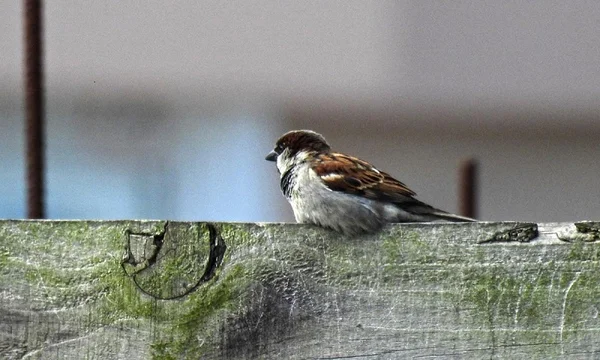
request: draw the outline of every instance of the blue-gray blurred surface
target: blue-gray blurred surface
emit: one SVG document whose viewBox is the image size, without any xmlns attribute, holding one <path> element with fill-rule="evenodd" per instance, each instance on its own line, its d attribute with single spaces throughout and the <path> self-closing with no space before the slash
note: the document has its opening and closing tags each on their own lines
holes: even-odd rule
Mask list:
<svg viewBox="0 0 600 360">
<path fill-rule="evenodd" d="M 45 2 L 45 39 L 47 119 L 47 215 L 52 218 L 163 218 L 189 220 L 257 221 L 292 220 L 290 209 L 279 192 L 276 169 L 263 158 L 279 135 L 292 128 L 309 128 L 323 133 L 335 148 L 364 158 L 408 184 L 426 202 L 456 212 L 457 166 L 461 159 L 474 155 L 481 163 L 480 211 L 481 219 L 555 221 L 600 218 L 600 145 L 600 66 L 600 21 L 600 2 L 531 0 L 527 2 L 467 1 L 346 1 L 342 2 L 276 1 L 219 2 L 189 1 L 170 3 L 153 0 L 142 2 Z M 0 0 L 0 218 L 25 217 L 21 2 Z"/>
</svg>

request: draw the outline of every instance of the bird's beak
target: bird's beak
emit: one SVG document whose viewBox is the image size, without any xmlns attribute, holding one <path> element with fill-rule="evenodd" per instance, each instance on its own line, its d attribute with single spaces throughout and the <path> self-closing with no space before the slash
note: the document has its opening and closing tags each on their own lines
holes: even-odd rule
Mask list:
<svg viewBox="0 0 600 360">
<path fill-rule="evenodd" d="M 264 158 L 268 161 L 276 161 L 277 159 L 278 154 L 273 150 Z"/>
</svg>

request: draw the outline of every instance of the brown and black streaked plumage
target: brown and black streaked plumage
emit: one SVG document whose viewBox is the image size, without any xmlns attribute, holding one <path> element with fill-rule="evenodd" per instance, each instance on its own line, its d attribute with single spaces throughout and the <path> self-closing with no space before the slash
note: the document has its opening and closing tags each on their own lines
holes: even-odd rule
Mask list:
<svg viewBox="0 0 600 360">
<path fill-rule="evenodd" d="M 384 172 L 380 171 L 367 162 L 344 154 L 332 152 L 330 147 L 322 135 L 308 130 L 298 130 L 286 133 L 277 141 L 274 150 L 266 156 L 267 160 L 276 161 L 281 176 L 280 183 L 282 191 L 292 206 L 297 221 L 311 223 L 331 228 L 349 234 L 378 231 L 385 223 L 396 222 L 423 221 L 456 221 L 463 222 L 475 220 L 441 211 L 414 198 L 416 194 L 403 183 Z"/>
</svg>

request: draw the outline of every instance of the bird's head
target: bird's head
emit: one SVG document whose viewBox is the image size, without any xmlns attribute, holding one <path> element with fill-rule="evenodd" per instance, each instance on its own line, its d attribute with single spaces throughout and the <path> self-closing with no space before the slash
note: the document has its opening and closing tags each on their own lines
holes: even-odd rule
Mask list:
<svg viewBox="0 0 600 360">
<path fill-rule="evenodd" d="M 264 158 L 269 161 L 276 161 L 278 169 L 282 174 L 292 166 L 308 159 L 308 157 L 323 153 L 330 152 L 330 146 L 322 135 L 310 130 L 293 130 L 282 135 L 277 141 L 273 150 Z"/>
</svg>

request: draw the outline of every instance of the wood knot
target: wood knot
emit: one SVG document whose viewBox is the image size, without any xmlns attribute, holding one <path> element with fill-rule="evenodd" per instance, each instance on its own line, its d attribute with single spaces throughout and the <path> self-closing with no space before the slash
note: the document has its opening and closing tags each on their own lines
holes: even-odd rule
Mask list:
<svg viewBox="0 0 600 360">
<path fill-rule="evenodd" d="M 497 242 L 528 242 L 534 239 L 539 236 L 538 228 L 537 224 L 533 223 L 526 223 L 524 224 L 519 224 L 511 229 L 496 232 L 489 238 L 485 240 L 479 242 L 479 244 Z"/>
<path fill-rule="evenodd" d="M 128 230 L 124 233 L 127 237 L 126 252 L 121 264 L 124 271 L 132 280 L 138 289 L 147 295 L 157 299 L 166 300 L 178 299 L 187 295 L 212 278 L 222 261 L 227 246 L 212 223 L 196 224 L 166 222 L 161 230 L 154 233 L 150 232 L 136 232 Z M 202 235 L 208 232 L 208 236 Z"/>
</svg>

